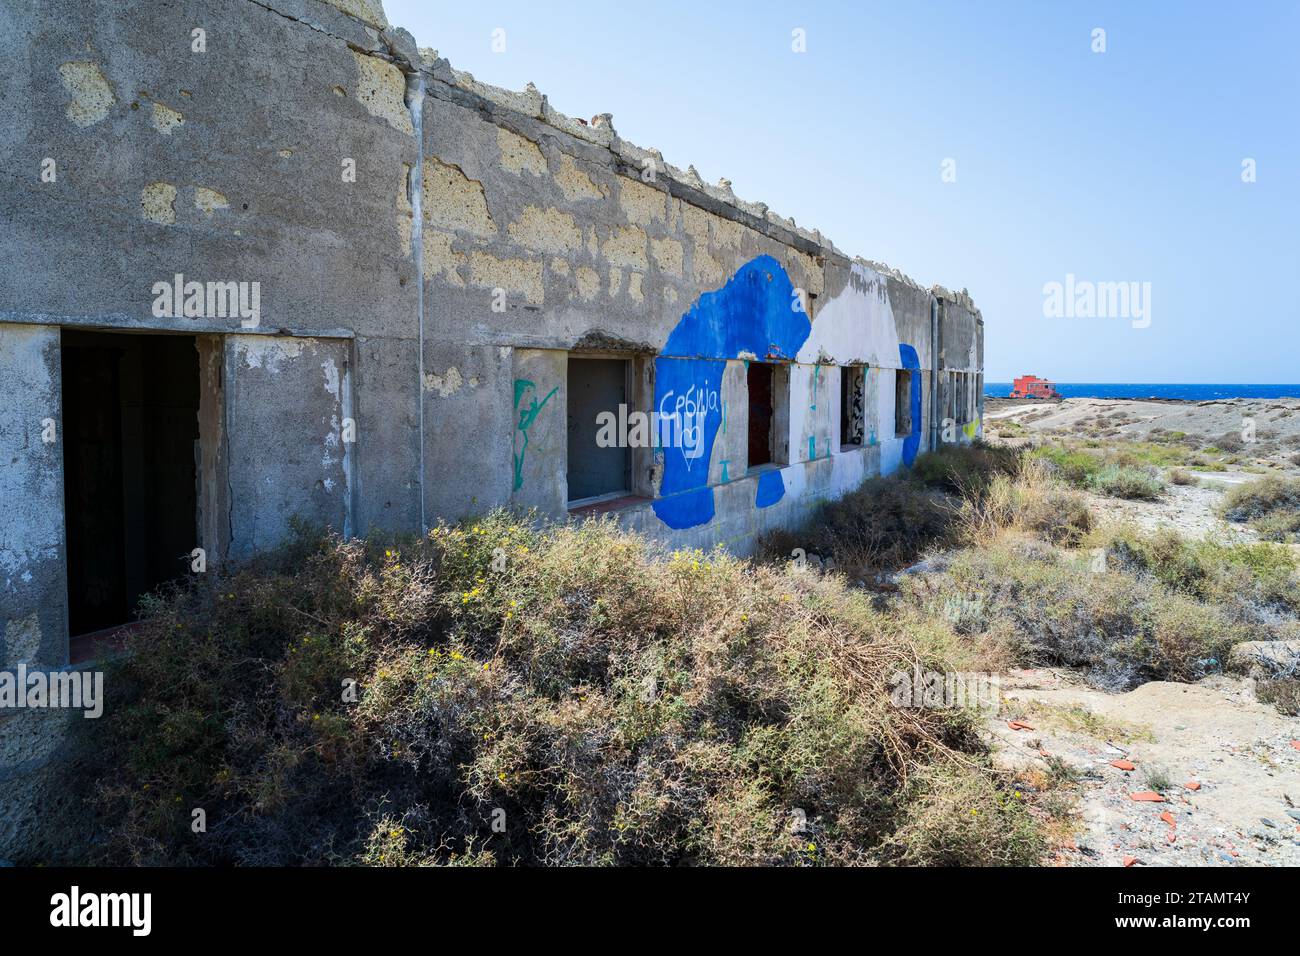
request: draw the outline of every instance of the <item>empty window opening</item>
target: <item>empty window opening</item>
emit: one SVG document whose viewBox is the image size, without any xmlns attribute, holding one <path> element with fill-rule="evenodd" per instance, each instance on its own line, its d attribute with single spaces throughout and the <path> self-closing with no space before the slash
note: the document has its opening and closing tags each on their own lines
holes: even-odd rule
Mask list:
<svg viewBox="0 0 1300 956">
<path fill-rule="evenodd" d="M 911 402 L 912 382 L 913 371 L 908 370 L 897 370 L 895 380 L 895 431 L 896 437 L 910 436 L 913 427 Z"/>
<path fill-rule="evenodd" d="M 112 334 L 65 330 L 62 335 L 63 424 L 69 630 L 74 637 L 122 625 L 132 619 L 140 598 L 165 583 L 184 576 L 197 541 L 197 489 L 199 366 L 194 336 Z"/>
<path fill-rule="evenodd" d="M 775 418 L 774 393 L 774 366 L 751 361 L 747 370 L 748 400 L 748 468 L 754 468 L 770 464 L 775 460 L 773 445 Z"/>
<path fill-rule="evenodd" d="M 629 365 L 628 360 L 571 357 L 568 366 L 567 418 L 568 436 L 568 499 L 571 505 L 590 503 L 595 499 L 619 497 L 629 494 L 631 460 L 627 430 L 616 428 L 611 441 L 610 429 L 601 429 L 602 413 L 612 414 L 616 423 L 626 422 L 631 409 L 627 408 Z"/>
<path fill-rule="evenodd" d="M 841 369 L 840 422 L 840 449 L 849 449 L 859 447 L 865 443 L 866 427 L 865 386 L 865 366 L 849 366 Z"/>
</svg>

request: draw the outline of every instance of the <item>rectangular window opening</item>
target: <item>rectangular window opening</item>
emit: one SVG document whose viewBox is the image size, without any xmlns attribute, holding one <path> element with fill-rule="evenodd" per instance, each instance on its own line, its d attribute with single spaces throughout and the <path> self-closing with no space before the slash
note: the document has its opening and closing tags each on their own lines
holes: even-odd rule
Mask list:
<svg viewBox="0 0 1300 956">
<path fill-rule="evenodd" d="M 625 359 L 571 357 L 568 363 L 567 410 L 568 498 L 570 507 L 580 507 L 629 496 L 631 459 L 627 430 L 622 427 L 631 411 L 628 406 L 630 362 Z"/>
<path fill-rule="evenodd" d="M 776 459 L 774 452 L 774 434 L 776 422 L 774 384 L 774 366 L 751 361 L 747 370 L 748 402 L 748 467 L 752 469 L 773 463 Z"/>
<path fill-rule="evenodd" d="M 897 370 L 895 378 L 895 437 L 905 437 L 910 435 L 913 427 L 911 402 L 912 382 L 913 371 L 909 370 Z"/>
<path fill-rule="evenodd" d="M 70 637 L 77 637 L 118 627 L 132 621 L 141 597 L 188 572 L 191 553 L 198 544 L 198 487 L 200 379 L 198 353 L 194 336 L 110 333 L 64 330 L 61 345 L 66 543 Z"/>
<path fill-rule="evenodd" d="M 866 440 L 865 366 L 846 366 L 841 369 L 840 410 L 840 450 L 849 450 L 863 446 Z"/>
</svg>

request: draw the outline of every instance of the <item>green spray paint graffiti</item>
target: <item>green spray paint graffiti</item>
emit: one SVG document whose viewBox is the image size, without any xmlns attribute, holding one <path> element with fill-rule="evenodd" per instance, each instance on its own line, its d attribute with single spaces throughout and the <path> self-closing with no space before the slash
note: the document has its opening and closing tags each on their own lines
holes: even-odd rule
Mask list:
<svg viewBox="0 0 1300 956">
<path fill-rule="evenodd" d="M 518 417 L 514 437 L 514 488 L 517 492 L 523 485 L 523 470 L 525 455 L 529 442 L 529 431 L 545 406 L 558 391 L 558 385 L 539 403 L 537 399 L 537 390 L 534 382 L 517 378 L 514 383 L 515 410 Z M 524 399 L 531 396 L 530 401 L 525 405 Z"/>
</svg>

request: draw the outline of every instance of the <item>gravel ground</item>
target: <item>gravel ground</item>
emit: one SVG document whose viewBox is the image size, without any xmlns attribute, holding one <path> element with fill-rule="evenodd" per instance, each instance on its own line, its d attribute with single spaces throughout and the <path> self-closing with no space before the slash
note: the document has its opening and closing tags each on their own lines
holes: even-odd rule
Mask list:
<svg viewBox="0 0 1300 956">
<path fill-rule="evenodd" d="M 1273 708 L 1256 702 L 1248 679 L 1214 676 L 1194 685 L 1152 682 L 1126 694 L 1112 694 L 1086 687 L 1067 670 L 1044 669 L 1015 672 L 1004 680 L 1003 715 L 987 723 L 1001 766 L 1047 766 L 1046 754 L 1054 755 L 1076 770 L 1081 778 L 1075 841 L 1060 852 L 1059 864 L 1090 866 L 1300 866 L 1300 721 L 1283 717 Z M 1085 709 L 1098 723 L 1085 731 L 1053 716 L 1072 707 Z M 1138 802 L 1132 795 L 1154 790 L 1148 775 L 1154 771 L 1168 780 L 1163 802 Z M 1151 739 L 1109 740 L 1124 730 L 1149 734 Z M 1007 720 L 1022 717 L 1032 729 L 1012 730 Z M 1112 765 L 1127 759 L 1135 769 L 1129 772 Z"/>
<path fill-rule="evenodd" d="M 1003 679 L 1004 711 L 987 725 L 997 761 L 1004 766 L 1048 768 L 1048 754 L 1063 761 L 1078 774 L 1074 840 L 1059 852 L 1058 865 L 1082 866 L 1300 866 L 1300 721 L 1256 700 L 1251 679 L 1216 675 L 1194 685 L 1154 682 L 1120 695 L 1089 687 L 1065 668 L 1013 671 Z M 1199 485 L 1167 485 L 1167 492 L 1155 502 L 1121 500 L 1087 493 L 1088 506 L 1099 523 L 1124 522 L 1149 530 L 1166 527 L 1192 538 L 1212 537 L 1230 543 L 1258 540 L 1252 529 L 1220 520 L 1216 509 L 1228 487 L 1262 477 L 1240 466 L 1274 463 L 1275 474 L 1300 474 L 1292 457 L 1300 448 L 1300 400 L 1207 402 L 1203 403 L 1070 399 L 1057 403 L 989 402 L 986 425 L 1013 418 L 1028 430 L 1013 432 L 1012 443 L 1023 444 L 1027 433 L 1051 441 L 1051 433 L 1124 441 L 1145 439 L 1154 428 L 1184 433 L 1208 444 L 1226 433 L 1239 433 L 1245 417 L 1253 418 L 1261 443 L 1237 465 L 1221 459 L 1225 471 L 1194 471 Z M 1133 795 L 1156 790 L 1148 776 L 1154 772 L 1163 801 L 1134 801 Z M 1013 729 L 1007 722 L 1020 719 L 1032 729 Z M 1115 761 L 1131 761 L 1131 772 L 1114 766 Z M 1118 433 L 1101 437 L 1099 429 Z"/>
</svg>

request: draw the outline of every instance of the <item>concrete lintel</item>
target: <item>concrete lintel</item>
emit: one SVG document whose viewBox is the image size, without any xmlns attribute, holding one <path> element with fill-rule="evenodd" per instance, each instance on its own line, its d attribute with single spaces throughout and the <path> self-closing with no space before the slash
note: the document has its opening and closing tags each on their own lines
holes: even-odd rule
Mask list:
<svg viewBox="0 0 1300 956">
<path fill-rule="evenodd" d="M 91 315 L 67 315 L 10 311 L 0 311 L 0 322 L 17 325 L 62 326 L 110 331 L 135 331 L 149 333 L 169 333 L 186 335 L 205 334 L 221 334 L 336 339 L 354 339 L 356 334 L 354 330 L 343 328 L 319 328 L 296 326 L 285 327 L 268 325 L 250 329 L 242 328 L 236 319 L 217 320 L 211 319 L 146 319 L 123 313 Z"/>
</svg>

